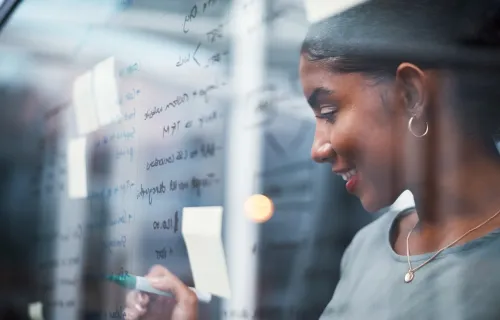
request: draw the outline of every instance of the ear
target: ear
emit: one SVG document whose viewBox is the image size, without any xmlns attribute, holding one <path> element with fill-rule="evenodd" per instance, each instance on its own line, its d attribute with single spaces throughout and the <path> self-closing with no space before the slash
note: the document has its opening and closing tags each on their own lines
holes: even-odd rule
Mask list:
<svg viewBox="0 0 500 320">
<path fill-rule="evenodd" d="M 396 79 L 400 93 L 406 109 L 410 116 L 414 116 L 417 118 L 423 117 L 426 111 L 425 109 L 427 105 L 429 93 L 427 92 L 426 81 L 426 75 L 420 68 L 413 64 L 405 62 L 399 65 L 396 71 Z"/>
</svg>

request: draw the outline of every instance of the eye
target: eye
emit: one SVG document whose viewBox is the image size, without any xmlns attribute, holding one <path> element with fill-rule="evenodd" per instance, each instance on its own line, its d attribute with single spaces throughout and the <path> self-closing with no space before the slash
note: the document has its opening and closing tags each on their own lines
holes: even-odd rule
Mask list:
<svg viewBox="0 0 500 320">
<path fill-rule="evenodd" d="M 335 106 L 328 105 L 324 106 L 320 106 L 319 110 L 319 115 L 318 115 L 315 117 L 319 119 L 323 119 L 327 120 L 327 122 L 333 123 L 335 120 L 335 115 L 337 111 L 337 107 Z"/>
</svg>

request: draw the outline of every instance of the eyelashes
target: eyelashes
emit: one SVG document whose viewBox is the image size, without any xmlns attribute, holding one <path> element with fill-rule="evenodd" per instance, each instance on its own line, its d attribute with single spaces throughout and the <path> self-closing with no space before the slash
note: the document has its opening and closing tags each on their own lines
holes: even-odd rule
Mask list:
<svg viewBox="0 0 500 320">
<path fill-rule="evenodd" d="M 316 115 L 316 118 L 321 119 L 323 119 L 330 123 L 333 123 L 335 120 L 337 111 L 337 107 L 329 105 L 325 106 L 320 106 L 319 110 L 320 110 L 319 114 Z"/>
<path fill-rule="evenodd" d="M 334 113 L 328 113 L 330 114 L 325 114 L 317 115 L 316 118 L 318 119 L 322 119 L 326 120 L 326 122 L 330 123 L 334 123 L 335 121 L 335 117 Z"/>
</svg>

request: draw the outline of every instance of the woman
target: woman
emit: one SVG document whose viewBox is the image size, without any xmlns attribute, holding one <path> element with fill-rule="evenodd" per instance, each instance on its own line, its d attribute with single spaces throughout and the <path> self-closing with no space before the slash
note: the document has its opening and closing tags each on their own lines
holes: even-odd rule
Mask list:
<svg viewBox="0 0 500 320">
<path fill-rule="evenodd" d="M 305 95 L 317 119 L 312 156 L 317 162 L 331 163 L 333 172 L 346 180 L 346 188 L 358 197 L 367 211 L 374 212 L 392 204 L 404 190 L 409 189 L 415 198 L 415 207 L 401 212 L 388 213 L 359 232 L 346 251 L 342 260 L 341 278 L 332 300 L 322 316 L 327 319 L 500 319 L 500 277 L 496 273 L 500 268 L 500 157 L 492 137 L 500 127 L 500 70 L 499 66 L 500 28 L 498 1 L 404 1 L 374 0 L 311 26 L 301 52 L 300 75 Z M 181 315 L 176 319 L 196 319 L 196 299 L 183 284 L 162 267 L 156 267 L 151 273 L 161 277 L 155 285 L 160 289 L 172 289 L 179 295 L 173 311 Z M 133 293 L 127 310 L 134 316 L 146 314 L 147 296 L 140 302 Z"/>
</svg>

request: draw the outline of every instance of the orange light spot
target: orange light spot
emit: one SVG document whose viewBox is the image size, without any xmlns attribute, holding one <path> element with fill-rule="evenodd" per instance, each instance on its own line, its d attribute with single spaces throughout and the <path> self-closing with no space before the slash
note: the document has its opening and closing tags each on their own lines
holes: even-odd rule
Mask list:
<svg viewBox="0 0 500 320">
<path fill-rule="evenodd" d="M 248 218 L 257 223 L 262 223 L 268 221 L 272 217 L 274 210 L 274 206 L 272 200 L 264 195 L 256 194 L 249 197 L 246 201 L 244 205 L 245 212 Z"/>
</svg>

